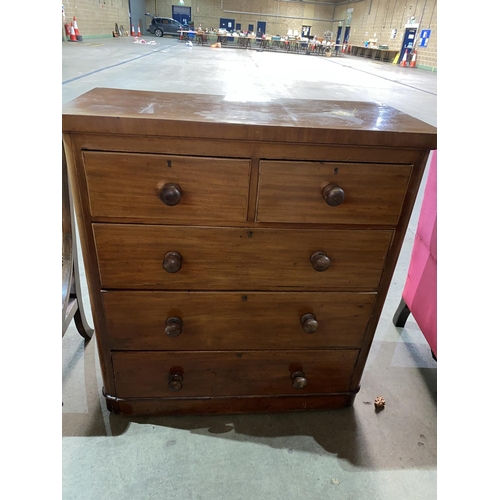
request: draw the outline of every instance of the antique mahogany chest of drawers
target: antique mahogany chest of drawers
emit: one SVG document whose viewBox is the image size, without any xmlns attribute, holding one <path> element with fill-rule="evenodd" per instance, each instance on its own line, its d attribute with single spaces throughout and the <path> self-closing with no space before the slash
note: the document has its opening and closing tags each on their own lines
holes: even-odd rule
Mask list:
<svg viewBox="0 0 500 500">
<path fill-rule="evenodd" d="M 430 150 L 436 148 L 436 129 L 395 109 L 376 103 L 280 99 L 257 103 L 228 101 L 223 97 L 96 88 L 63 107 L 63 137 L 80 234 L 108 410 L 123 414 L 225 413 L 339 408 L 353 404 Z"/>
</svg>

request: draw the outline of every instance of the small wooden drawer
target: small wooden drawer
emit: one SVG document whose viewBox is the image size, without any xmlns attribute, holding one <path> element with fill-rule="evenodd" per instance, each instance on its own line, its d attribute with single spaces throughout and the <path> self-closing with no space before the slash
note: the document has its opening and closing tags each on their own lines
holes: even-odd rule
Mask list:
<svg viewBox="0 0 500 500">
<path fill-rule="evenodd" d="M 98 218 L 137 219 L 162 223 L 207 221 L 245 221 L 247 217 L 249 184 L 250 160 L 219 158 L 204 158 L 170 155 L 94 152 L 88 151 L 83 153 L 87 181 L 88 185 L 91 217 Z"/>
<path fill-rule="evenodd" d="M 240 396 L 247 395 L 294 395 L 339 393 L 348 391 L 350 381 L 358 355 L 359 350 L 315 350 L 293 351 L 241 351 L 182 352 L 114 351 L 112 357 L 117 398 Z"/>
<path fill-rule="evenodd" d="M 239 293 L 235 292 L 172 292 L 115 291 L 102 293 L 110 349 L 123 350 L 199 350 L 270 349 L 302 349 L 344 347 L 360 348 L 377 294 L 373 293 L 324 292 L 320 293 L 266 292 Z"/>
<path fill-rule="evenodd" d="M 318 230 L 258 229 L 156 226 L 117 224 L 93 224 L 102 289 L 225 290 L 305 290 L 360 289 L 364 291 L 374 290 L 378 287 L 385 260 L 393 235 L 392 230 Z"/>
<path fill-rule="evenodd" d="M 386 225 L 395 226 L 398 222 L 412 168 L 412 165 L 406 165 L 279 161 L 260 161 L 258 201 L 256 220 L 263 222 L 308 223 L 371 225 Z"/>
</svg>

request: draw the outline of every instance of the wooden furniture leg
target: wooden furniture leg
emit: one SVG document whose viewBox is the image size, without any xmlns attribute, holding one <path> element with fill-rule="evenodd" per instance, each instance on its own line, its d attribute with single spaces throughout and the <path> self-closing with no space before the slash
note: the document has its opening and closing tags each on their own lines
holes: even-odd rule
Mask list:
<svg viewBox="0 0 500 500">
<path fill-rule="evenodd" d="M 70 323 L 74 319 L 77 330 L 86 341 L 90 340 L 93 334 L 93 330 L 88 323 L 83 310 L 83 306 L 78 259 L 78 255 L 73 206 L 71 192 L 69 186 L 66 160 L 63 146 L 62 155 L 62 335 L 64 336 Z"/>
</svg>

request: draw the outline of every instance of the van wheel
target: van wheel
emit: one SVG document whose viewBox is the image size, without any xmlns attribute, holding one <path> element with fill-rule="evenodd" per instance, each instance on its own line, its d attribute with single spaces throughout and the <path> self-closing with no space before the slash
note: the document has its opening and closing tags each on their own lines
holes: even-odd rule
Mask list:
<svg viewBox="0 0 500 500">
<path fill-rule="evenodd" d="M 154 33 L 156 37 L 162 37 L 163 35 L 163 31 L 161 29 L 157 28 L 158 29 L 155 29 Z"/>
</svg>

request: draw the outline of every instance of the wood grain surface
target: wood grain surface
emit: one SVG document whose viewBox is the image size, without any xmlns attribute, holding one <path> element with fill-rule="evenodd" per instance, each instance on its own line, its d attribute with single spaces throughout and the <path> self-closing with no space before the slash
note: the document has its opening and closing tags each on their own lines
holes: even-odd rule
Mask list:
<svg viewBox="0 0 500 500">
<path fill-rule="evenodd" d="M 208 351 L 185 352 L 116 351 L 112 354 L 117 393 L 117 397 L 162 397 L 207 396 L 305 394 L 313 394 L 346 392 L 359 350 L 329 350 L 277 351 L 261 350 L 259 351 Z M 184 379 L 182 389 L 176 393 L 168 390 L 169 374 L 181 373 Z M 299 391 L 292 386 L 291 374 L 298 370 L 303 371 L 307 380 L 307 386 Z"/>
<path fill-rule="evenodd" d="M 259 396 L 205 397 L 177 398 L 173 397 L 163 398 L 116 398 L 106 395 L 106 403 L 109 411 L 117 414 L 129 416 L 153 416 L 199 414 L 257 413 L 264 412 L 279 412 L 321 410 L 332 410 L 352 406 L 356 393 L 340 394 L 313 395 Z"/>
<path fill-rule="evenodd" d="M 191 350 L 254 349 L 295 349 L 345 347 L 360 347 L 376 297 L 376 293 L 310 292 L 292 293 L 253 292 L 249 293 L 227 292 L 170 292 L 115 291 L 102 293 L 108 334 L 112 350 Z M 179 317 L 182 321 L 182 333 L 173 339 L 164 333 L 166 320 L 170 317 Z M 300 319 L 306 313 L 314 314 L 318 323 L 318 330 L 310 335 L 304 332 Z"/>
<path fill-rule="evenodd" d="M 265 222 L 352 224 L 366 225 L 373 224 L 390 225 L 395 226 L 398 221 L 412 167 L 408 165 L 397 165 L 346 163 L 271 161 L 261 161 L 260 166 L 257 220 Z M 327 185 L 338 185 L 345 192 L 345 200 L 338 206 L 332 207 L 327 204 L 321 192 Z"/>
<path fill-rule="evenodd" d="M 152 221 L 192 223 L 198 221 L 246 221 L 247 215 L 250 168 L 250 160 L 219 158 L 200 158 L 169 155 L 121 154 L 96 152 L 84 152 L 85 169 L 89 191 L 91 216 L 104 215 L 110 217 L 137 217 Z M 159 194 L 163 186 L 168 183 L 178 184 L 182 192 L 180 203 L 174 206 L 167 206 L 161 200 Z"/>
<path fill-rule="evenodd" d="M 340 144 L 420 148 L 436 148 L 437 144 L 435 127 L 384 104 L 361 101 L 332 101 L 308 99 L 273 99 L 267 102 L 228 101 L 220 95 L 173 93 L 104 88 L 96 88 L 64 105 L 62 118 L 63 132 L 127 134 L 131 135 L 203 138 L 224 138 L 234 140 L 246 140 L 314 144 Z"/>
<path fill-rule="evenodd" d="M 348 230 L 311 230 L 212 228 L 198 227 L 145 226 L 121 224 L 93 224 L 102 288 L 108 289 L 229 290 L 272 290 L 277 289 L 298 290 L 362 288 L 366 291 L 375 290 L 378 286 L 384 263 L 392 237 L 392 231 Z M 177 273 L 166 273 L 162 266 L 164 257 L 167 252 L 178 252 L 182 257 L 182 267 Z M 320 272 L 313 270 L 310 258 L 315 251 L 324 251 L 332 262 L 328 271 Z"/>
</svg>

